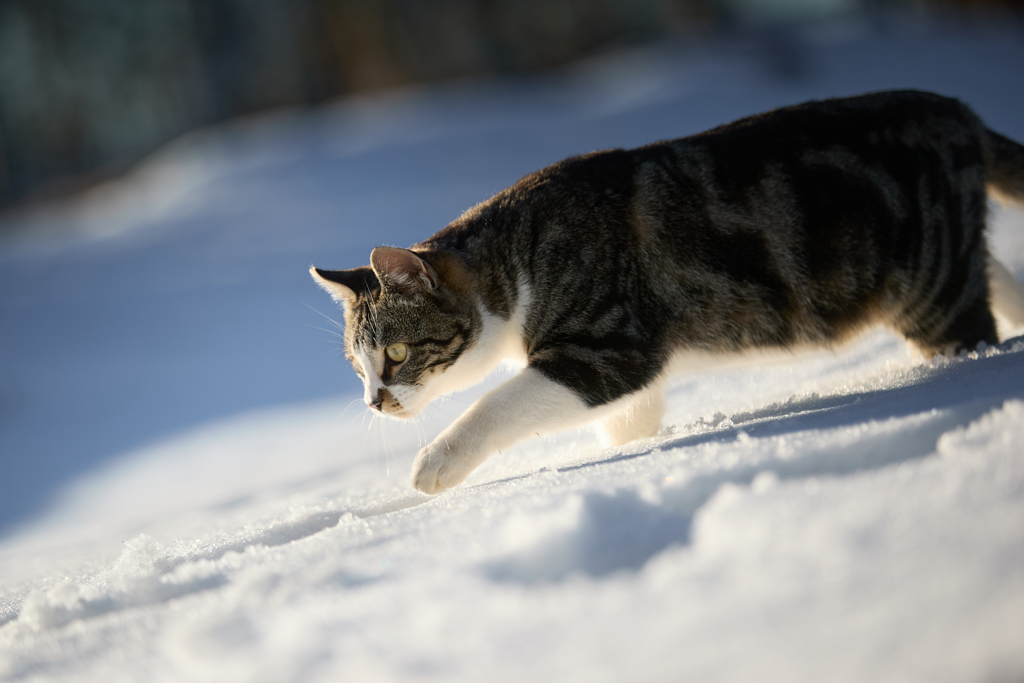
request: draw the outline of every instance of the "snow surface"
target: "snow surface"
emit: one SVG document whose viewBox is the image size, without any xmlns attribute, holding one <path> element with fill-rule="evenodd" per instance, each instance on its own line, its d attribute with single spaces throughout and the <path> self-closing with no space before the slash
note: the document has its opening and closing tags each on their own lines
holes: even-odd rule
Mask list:
<svg viewBox="0 0 1024 683">
<path fill-rule="evenodd" d="M 286 112 L 192 135 L 157 155 L 134 174 L 78 202 L 20 218 L 0 251 L 0 463 L 0 680 L 227 681 L 551 680 L 1015 681 L 1024 675 L 1024 341 L 924 363 L 889 333 L 874 332 L 843 353 L 804 355 L 789 362 L 680 377 L 671 388 L 663 434 L 616 449 L 602 449 L 588 430 L 534 439 L 493 457 L 457 489 L 431 499 L 411 491 L 406 478 L 418 446 L 438 432 L 483 388 L 451 398 L 416 423 L 372 423 L 358 402 L 359 382 L 315 327 L 332 327 L 302 302 L 337 318 L 305 273 L 309 263 L 338 268 L 362 264 L 375 243 L 411 244 L 520 175 L 569 154 L 691 133 L 774 105 L 890 87 L 928 88 L 965 98 L 996 130 L 1024 140 L 1024 42 L 1019 34 L 984 29 L 867 28 L 844 25 L 797 36 L 804 71 L 772 73 L 772 47 L 757 42 L 662 48 L 611 57 L 544 79 L 477 83 L 344 102 L 315 112 Z M 992 234 L 995 251 L 1019 276 L 1024 269 L 1024 217 L 997 208 Z"/>
</svg>

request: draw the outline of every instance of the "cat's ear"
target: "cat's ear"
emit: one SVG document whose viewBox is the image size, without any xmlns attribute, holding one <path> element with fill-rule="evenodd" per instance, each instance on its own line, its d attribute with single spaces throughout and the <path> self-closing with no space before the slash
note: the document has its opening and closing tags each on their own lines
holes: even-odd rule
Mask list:
<svg viewBox="0 0 1024 683">
<path fill-rule="evenodd" d="M 410 250 L 392 247 L 376 247 L 371 254 L 371 267 L 384 286 L 392 286 L 405 290 L 427 289 L 431 290 L 437 288 L 439 281 L 438 275 L 428 263 Z"/>
<path fill-rule="evenodd" d="M 335 271 L 318 269 L 314 265 L 309 271 L 314 281 L 330 294 L 334 300 L 348 307 L 352 307 L 360 293 L 367 294 L 379 288 L 380 284 L 376 275 L 370 267 L 365 266 L 349 270 L 339 270 Z"/>
</svg>

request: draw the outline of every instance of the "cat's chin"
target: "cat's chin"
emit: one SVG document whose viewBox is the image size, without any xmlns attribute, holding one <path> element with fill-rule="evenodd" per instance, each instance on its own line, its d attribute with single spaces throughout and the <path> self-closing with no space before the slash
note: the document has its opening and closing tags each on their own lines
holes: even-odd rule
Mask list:
<svg viewBox="0 0 1024 683">
<path fill-rule="evenodd" d="M 414 406 L 409 408 L 402 406 L 396 410 L 390 410 L 383 413 L 384 416 L 402 420 L 409 420 L 413 419 L 423 412 L 427 405 L 428 404 L 422 404 L 424 405 Z"/>
<path fill-rule="evenodd" d="M 382 413 L 385 417 L 403 420 L 410 420 L 414 418 L 422 412 L 422 409 L 414 411 L 406 410 Z"/>
</svg>

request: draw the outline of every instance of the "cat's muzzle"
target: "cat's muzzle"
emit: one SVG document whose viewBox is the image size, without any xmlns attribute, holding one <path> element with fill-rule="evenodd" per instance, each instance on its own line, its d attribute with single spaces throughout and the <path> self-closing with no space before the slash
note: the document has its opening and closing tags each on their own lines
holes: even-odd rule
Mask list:
<svg viewBox="0 0 1024 683">
<path fill-rule="evenodd" d="M 366 401 L 368 407 L 375 412 L 393 417 L 407 417 L 406 410 L 395 396 L 386 387 L 379 387 L 376 396 L 371 400 Z"/>
</svg>

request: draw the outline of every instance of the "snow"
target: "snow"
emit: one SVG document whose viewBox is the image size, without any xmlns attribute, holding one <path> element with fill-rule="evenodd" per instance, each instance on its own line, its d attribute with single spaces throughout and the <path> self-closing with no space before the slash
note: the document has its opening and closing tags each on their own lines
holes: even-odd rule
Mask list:
<svg viewBox="0 0 1024 683">
<path fill-rule="evenodd" d="M 689 133 L 768 107 L 815 97 L 910 85 L 965 98 L 996 130 L 1024 140 L 1024 41 L 993 29 L 873 30 L 846 25 L 802 37 L 808 72 L 796 80 L 770 75 L 759 45 L 734 42 L 693 48 L 665 47 L 605 58 L 561 74 L 521 81 L 473 83 L 346 101 L 320 111 L 285 112 L 191 135 L 86 200 L 21 217 L 0 249 L 0 349 L 0 463 L 0 679 L 15 681 L 565 680 L 1008 681 L 1024 678 L 1024 338 L 955 358 L 921 361 L 892 335 L 875 331 L 845 351 L 682 376 L 670 387 L 665 428 L 658 437 L 607 450 L 585 429 L 527 441 L 488 460 L 464 485 L 433 499 L 411 491 L 406 477 L 418 449 L 484 389 L 456 395 L 413 423 L 371 421 L 359 403 L 359 381 L 323 338 L 332 304 L 305 275 L 310 262 L 334 269 L 363 264 L 375 243 L 412 244 L 523 173 L 571 153 Z M 994 250 L 1019 276 L 1024 269 L 1024 216 L 994 208 Z"/>
</svg>

